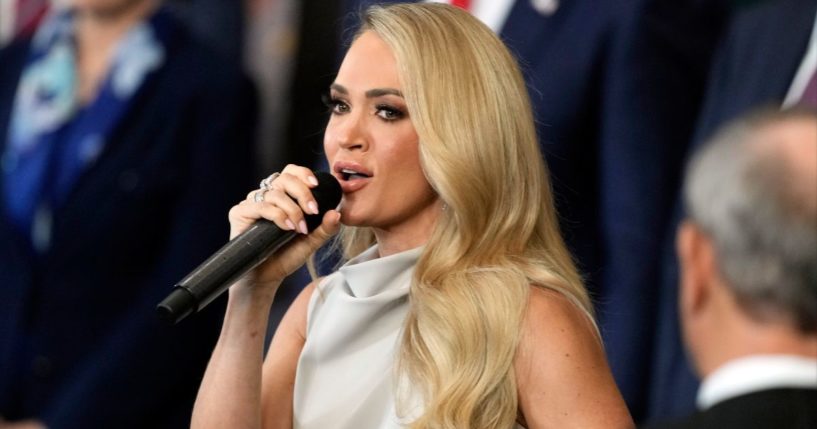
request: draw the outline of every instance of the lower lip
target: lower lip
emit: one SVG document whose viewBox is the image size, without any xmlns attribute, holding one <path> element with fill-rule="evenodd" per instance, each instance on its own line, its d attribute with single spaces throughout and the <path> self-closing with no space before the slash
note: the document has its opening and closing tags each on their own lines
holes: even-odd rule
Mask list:
<svg viewBox="0 0 817 429">
<path fill-rule="evenodd" d="M 356 191 L 367 185 L 371 178 L 367 178 L 363 179 L 341 180 L 339 181 L 342 189 L 343 193 L 351 193 Z"/>
</svg>

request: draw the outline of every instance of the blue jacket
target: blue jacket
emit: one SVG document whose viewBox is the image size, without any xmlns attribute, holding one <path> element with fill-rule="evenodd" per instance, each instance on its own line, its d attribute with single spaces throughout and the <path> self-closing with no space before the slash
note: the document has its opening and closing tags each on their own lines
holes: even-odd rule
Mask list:
<svg viewBox="0 0 817 429">
<path fill-rule="evenodd" d="M 219 331 L 224 308 L 223 300 L 177 326 L 162 326 L 153 310 L 174 284 L 228 239 L 227 210 L 253 187 L 251 156 L 256 111 L 254 89 L 235 64 L 227 64 L 196 42 L 177 23 L 165 64 L 139 93 L 125 119 L 118 125 L 96 163 L 81 177 L 65 205 L 54 212 L 51 249 L 41 256 L 31 253 L 22 237 L 0 215 L 0 415 L 7 419 L 39 418 L 50 428 L 164 428 L 188 426 L 193 400 Z M 12 101 L 28 49 L 24 40 L 0 52 L 0 154 L 5 144 Z"/>
</svg>

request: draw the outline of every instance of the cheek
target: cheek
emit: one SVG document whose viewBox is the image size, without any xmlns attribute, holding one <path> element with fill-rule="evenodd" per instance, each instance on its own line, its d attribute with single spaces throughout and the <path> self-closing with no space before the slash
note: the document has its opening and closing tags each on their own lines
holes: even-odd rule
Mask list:
<svg viewBox="0 0 817 429">
<path fill-rule="evenodd" d="M 333 159 L 339 148 L 335 138 L 333 136 L 333 132 L 328 125 L 324 134 L 323 147 L 325 156 L 331 167 Z"/>
<path fill-rule="evenodd" d="M 381 152 L 381 156 L 391 175 L 399 174 L 402 180 L 414 182 L 421 178 L 425 181 L 424 175 L 420 162 L 417 144 L 416 142 L 408 142 L 400 140 L 388 145 Z"/>
<path fill-rule="evenodd" d="M 410 168 L 415 167 L 420 171 L 419 152 L 419 138 L 411 122 L 407 121 L 396 126 L 381 130 L 380 134 L 384 140 L 388 141 L 388 144 L 383 145 L 385 150 L 386 156 L 400 163 L 403 167 Z"/>
<path fill-rule="evenodd" d="M 388 147 L 382 154 L 389 171 L 389 175 L 393 177 L 396 182 L 396 188 L 401 189 L 399 193 L 399 198 L 403 199 L 415 197 L 422 200 L 426 200 L 429 196 L 434 193 L 425 176 L 420 160 L 418 144 L 416 138 L 412 141 L 398 141 Z"/>
</svg>

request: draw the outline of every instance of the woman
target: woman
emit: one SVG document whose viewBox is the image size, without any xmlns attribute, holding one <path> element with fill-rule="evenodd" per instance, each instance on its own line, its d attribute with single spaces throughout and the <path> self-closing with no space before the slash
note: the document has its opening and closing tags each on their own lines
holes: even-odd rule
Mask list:
<svg viewBox="0 0 817 429">
<path fill-rule="evenodd" d="M 251 150 L 255 108 L 251 84 L 237 66 L 224 62 L 187 32 L 183 24 L 156 0 L 69 0 L 56 3 L 32 39 L 20 40 L 0 51 L 0 381 L 0 428 L 24 426 L 23 422 L 55 428 L 175 428 L 187 426 L 200 379 L 218 335 L 222 315 L 217 310 L 180 329 L 162 330 L 152 309 L 171 286 L 224 241 L 219 231 L 236 194 L 252 184 Z"/>
<path fill-rule="evenodd" d="M 538 151 L 532 115 L 523 80 L 512 57 L 492 32 L 465 12 L 442 4 L 413 4 L 370 8 L 330 90 L 331 116 L 325 134 L 325 154 L 345 193 L 339 211 L 327 211 L 320 227 L 232 287 L 222 333 L 202 384 L 193 415 L 193 427 L 471 428 L 548 427 L 628 427 L 633 425 L 608 369 L 592 318 L 590 302 L 558 232 L 546 171 Z M 269 218 L 280 227 L 303 231 L 303 213 L 316 213 L 310 190 L 315 182 L 311 170 L 290 165 L 265 189 L 252 193 L 229 213 L 233 237 L 258 218 Z M 278 283 L 338 230 L 348 262 L 336 272 L 307 286 L 284 317 L 262 365 L 264 326 Z"/>
</svg>

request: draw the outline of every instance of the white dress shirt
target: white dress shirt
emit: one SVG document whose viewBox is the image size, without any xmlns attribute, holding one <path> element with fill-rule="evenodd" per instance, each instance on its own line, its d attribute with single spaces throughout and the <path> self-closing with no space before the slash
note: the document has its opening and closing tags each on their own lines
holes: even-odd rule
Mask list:
<svg viewBox="0 0 817 429">
<path fill-rule="evenodd" d="M 735 397 L 760 391 L 779 388 L 800 388 L 817 389 L 817 360 L 800 356 L 790 355 L 759 355 L 741 358 L 728 362 L 717 369 L 704 380 L 700 387 L 697 397 L 697 405 L 700 410 L 705 410 L 716 404 Z"/>
</svg>

